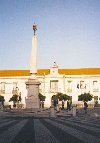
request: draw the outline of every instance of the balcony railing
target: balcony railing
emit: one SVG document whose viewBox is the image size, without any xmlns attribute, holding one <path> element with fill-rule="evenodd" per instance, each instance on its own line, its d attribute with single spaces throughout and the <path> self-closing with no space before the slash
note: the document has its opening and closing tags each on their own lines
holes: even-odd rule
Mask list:
<svg viewBox="0 0 100 143">
<path fill-rule="evenodd" d="M 0 90 L 0 94 L 5 94 L 5 90 Z"/>
<path fill-rule="evenodd" d="M 16 90 L 12 90 L 12 94 L 17 94 L 19 92 Z"/>
<path fill-rule="evenodd" d="M 54 93 L 58 92 L 57 88 L 56 90 L 54 89 L 50 89 L 49 92 Z"/>
<path fill-rule="evenodd" d="M 68 94 L 69 93 L 72 93 L 72 89 L 67 89 Z"/>
<path fill-rule="evenodd" d="M 93 91 L 94 92 L 98 92 L 98 88 L 94 88 Z"/>
</svg>

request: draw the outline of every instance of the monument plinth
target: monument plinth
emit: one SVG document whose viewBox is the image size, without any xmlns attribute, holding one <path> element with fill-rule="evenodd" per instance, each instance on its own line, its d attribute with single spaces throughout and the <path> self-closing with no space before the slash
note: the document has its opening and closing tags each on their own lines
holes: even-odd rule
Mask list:
<svg viewBox="0 0 100 143">
<path fill-rule="evenodd" d="M 38 110 L 39 106 L 39 97 L 38 99 L 39 91 L 39 87 L 40 83 L 37 79 L 29 78 L 27 82 L 26 83 L 27 93 L 26 104 L 26 108 L 37 108 Z"/>
<path fill-rule="evenodd" d="M 38 109 L 40 104 L 39 103 L 39 96 L 38 98 L 39 92 L 39 87 L 40 83 L 37 78 L 36 76 L 37 72 L 37 40 L 36 33 L 37 27 L 35 23 L 34 23 L 33 27 L 34 33 L 34 35 L 32 39 L 32 50 L 31 55 L 30 68 L 30 72 L 31 76 L 30 77 L 26 83 L 27 95 L 27 97 L 25 101 L 26 101 L 26 108 L 36 108 Z"/>
</svg>

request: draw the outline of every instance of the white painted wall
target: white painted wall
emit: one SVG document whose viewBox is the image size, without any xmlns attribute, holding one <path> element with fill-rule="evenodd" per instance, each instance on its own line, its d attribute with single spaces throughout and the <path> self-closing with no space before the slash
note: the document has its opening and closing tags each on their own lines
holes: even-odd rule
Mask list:
<svg viewBox="0 0 100 143">
<path fill-rule="evenodd" d="M 58 74 L 54 76 L 50 75 L 46 75 L 44 80 L 44 76 L 38 77 L 39 81 L 41 81 L 42 94 L 46 96 L 45 105 L 45 107 L 50 107 L 51 105 L 51 97 L 56 93 L 50 92 L 50 80 L 58 80 L 58 92 L 66 93 L 68 95 L 72 96 L 72 102 L 76 104 L 76 103 L 80 103 L 78 101 L 78 95 L 79 95 L 83 92 L 89 92 L 89 90 L 92 95 L 93 93 L 93 96 L 98 96 L 98 99 L 100 99 L 100 75 L 83 75 L 71 76 L 65 75 L 65 80 L 64 82 L 63 75 L 60 75 Z M 10 101 L 8 100 L 12 97 L 13 83 L 13 82 L 17 82 L 18 83 L 17 85 L 19 89 L 19 92 L 21 92 L 22 101 L 20 102 L 23 103 L 25 106 L 25 97 L 27 97 L 27 91 L 25 82 L 27 81 L 29 77 L 25 77 L 19 76 L 21 77 L 0 77 L 0 91 L 1 89 L 1 82 L 5 82 L 5 94 L 1 94 L 0 92 L 0 95 L 3 95 L 6 103 Z M 77 83 L 81 83 L 80 82 L 82 79 L 87 85 L 86 91 L 85 89 L 77 89 Z M 68 80 L 70 80 L 71 78 L 72 84 L 72 92 L 70 93 L 67 92 L 68 84 Z M 96 92 L 93 91 L 93 81 L 97 81 L 98 83 L 98 91 Z M 94 98 L 91 102 L 92 103 L 94 102 Z M 65 92 L 64 89 L 64 85 L 65 87 Z M 97 101 L 100 103 L 100 100 Z"/>
</svg>

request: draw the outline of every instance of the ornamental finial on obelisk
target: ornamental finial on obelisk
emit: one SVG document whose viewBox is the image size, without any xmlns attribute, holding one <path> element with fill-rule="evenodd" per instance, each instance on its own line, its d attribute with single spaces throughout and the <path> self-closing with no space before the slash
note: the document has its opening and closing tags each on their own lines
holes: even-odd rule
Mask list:
<svg viewBox="0 0 100 143">
<path fill-rule="evenodd" d="M 36 35 L 37 26 L 35 22 L 34 23 L 33 25 L 34 35 Z"/>
</svg>

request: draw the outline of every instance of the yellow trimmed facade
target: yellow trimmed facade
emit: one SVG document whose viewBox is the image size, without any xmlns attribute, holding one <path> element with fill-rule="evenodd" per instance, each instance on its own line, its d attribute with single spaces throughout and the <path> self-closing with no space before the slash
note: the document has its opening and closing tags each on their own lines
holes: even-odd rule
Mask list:
<svg viewBox="0 0 100 143">
<path fill-rule="evenodd" d="M 51 106 L 51 100 L 52 96 L 58 92 L 66 93 L 68 95 L 72 97 L 72 103 L 75 104 L 80 104 L 82 103 L 78 101 L 78 95 L 85 92 L 90 92 L 94 97 L 93 99 L 89 104 L 93 105 L 95 101 L 99 101 L 97 102 L 100 103 L 100 68 L 89 68 L 71 69 L 59 69 L 57 65 L 54 65 L 49 68 L 51 69 L 38 69 L 37 73 L 37 77 L 40 82 L 41 82 L 40 89 L 39 89 L 42 94 L 46 96 L 46 99 L 44 104 L 46 108 Z M 20 92 L 22 99 L 21 103 L 24 105 L 25 108 L 25 99 L 27 96 L 27 91 L 25 82 L 26 82 L 31 75 L 30 74 L 30 70 L 0 70 L 0 95 L 3 95 L 5 99 L 5 105 L 12 104 L 11 101 L 9 104 L 9 100 L 16 91 L 17 90 L 18 95 Z M 65 105 L 66 107 L 66 102 Z"/>
<path fill-rule="evenodd" d="M 100 68 L 81 68 L 79 69 L 58 69 L 58 73 L 60 74 L 71 75 L 100 75 Z M 30 76 L 30 70 L 0 70 L 0 77 L 5 77 L 12 76 L 10 77 L 17 76 Z M 44 75 L 45 72 L 45 76 L 46 75 L 50 74 L 50 69 L 38 69 L 37 71 L 37 75 L 40 76 L 40 75 Z"/>
</svg>

